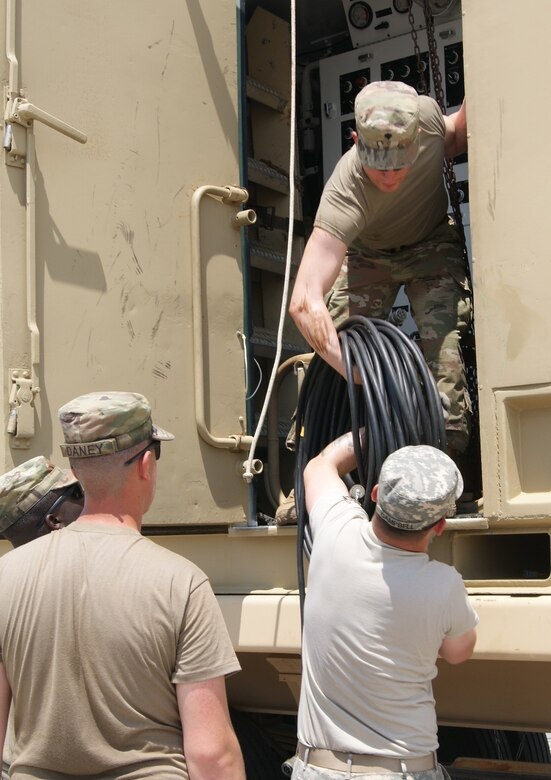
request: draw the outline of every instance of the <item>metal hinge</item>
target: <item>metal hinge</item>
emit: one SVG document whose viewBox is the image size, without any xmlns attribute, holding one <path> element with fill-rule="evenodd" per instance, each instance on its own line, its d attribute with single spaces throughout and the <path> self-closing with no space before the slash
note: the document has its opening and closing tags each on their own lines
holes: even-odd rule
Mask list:
<svg viewBox="0 0 551 780">
<path fill-rule="evenodd" d="M 30 447 L 31 440 L 35 433 L 35 424 L 34 399 L 39 391 L 39 387 L 34 387 L 28 369 L 9 369 L 10 392 L 9 397 L 9 415 L 7 427 L 7 432 L 11 437 L 11 447 L 25 449 Z"/>
</svg>

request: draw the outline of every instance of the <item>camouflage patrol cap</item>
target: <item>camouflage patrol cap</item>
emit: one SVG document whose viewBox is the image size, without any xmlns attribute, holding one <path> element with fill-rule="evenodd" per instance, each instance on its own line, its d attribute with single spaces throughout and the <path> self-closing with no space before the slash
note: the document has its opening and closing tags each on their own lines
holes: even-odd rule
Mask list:
<svg viewBox="0 0 551 780">
<path fill-rule="evenodd" d="M 151 407 L 147 399 L 141 394 L 129 392 L 107 391 L 109 392 L 93 392 L 80 396 L 59 408 L 59 416 L 65 440 L 61 447 L 62 455 L 71 458 L 82 458 L 113 454 L 149 440 L 169 441 L 175 438 L 172 434 L 154 425 L 151 418 Z"/>
<path fill-rule="evenodd" d="M 355 118 L 358 137 L 356 146 L 361 164 L 367 167 L 382 170 L 399 169 L 412 165 L 417 157 L 420 143 L 419 130 L 419 98 L 415 89 L 401 82 L 383 81 L 370 83 L 360 91 L 355 100 Z"/>
<path fill-rule="evenodd" d="M 456 502 L 463 490 L 463 481 L 460 473 L 452 459 L 440 450 L 428 445 L 404 446 L 389 455 L 384 462 L 380 471 L 376 509 L 380 517 L 393 527 L 406 530 L 420 530 L 435 523 L 442 518 L 455 516 Z"/>
<path fill-rule="evenodd" d="M 37 456 L 16 467 L 0 477 L 0 532 L 2 533 L 15 523 L 52 490 L 67 487 L 78 482 L 70 470 L 61 469 L 43 456 Z"/>
</svg>

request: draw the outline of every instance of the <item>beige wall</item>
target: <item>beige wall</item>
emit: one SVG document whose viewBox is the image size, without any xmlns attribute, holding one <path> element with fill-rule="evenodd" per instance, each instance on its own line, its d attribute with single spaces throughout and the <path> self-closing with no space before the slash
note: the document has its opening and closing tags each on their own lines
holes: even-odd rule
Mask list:
<svg viewBox="0 0 551 780">
<path fill-rule="evenodd" d="M 549 261 L 549 167 L 541 135 L 551 119 L 551 107 L 538 86 L 549 65 L 548 34 L 551 18 L 551 6 L 538 0 L 529 0 L 521 6 L 511 0 L 463 0 L 464 51 L 469 134 L 469 173 L 478 371 L 479 378 L 485 514 L 491 518 L 519 521 L 551 517 L 551 356 L 548 317 L 551 265 Z"/>
<path fill-rule="evenodd" d="M 28 100 L 88 134 L 88 143 L 81 145 L 36 122 L 36 170 L 37 317 L 41 350 L 35 436 L 29 450 L 12 449 L 6 436 L 0 466 L 6 469 L 36 454 L 52 455 L 60 463 L 57 408 L 72 397 L 92 389 L 130 389 L 149 396 L 159 423 L 176 434 L 177 442 L 164 447 L 157 500 L 147 522 L 241 522 L 246 489 L 236 469 L 243 457 L 204 445 L 197 435 L 194 412 L 190 240 L 190 198 L 198 186 L 239 184 L 236 12 L 234 1 L 218 0 L 185 3 L 168 0 L 160 5 L 131 0 L 85 2 L 70 0 L 12 2 L 18 14 L 16 44 L 20 81 Z M 242 349 L 235 332 L 243 328 L 240 233 L 229 224 L 237 208 L 206 197 L 201 205 L 204 330 L 208 335 L 204 342 L 207 422 L 215 435 L 239 434 L 245 394 Z M 2 413 L 7 421 L 8 368 L 30 366 L 30 340 L 26 322 L 24 169 L 0 166 L 0 304 L 2 313 L 1 372 Z M 0 4 L 0 25 L 4 28 L 6 0 Z M 8 78 L 7 60 L 2 57 L 2 77 Z"/>
</svg>

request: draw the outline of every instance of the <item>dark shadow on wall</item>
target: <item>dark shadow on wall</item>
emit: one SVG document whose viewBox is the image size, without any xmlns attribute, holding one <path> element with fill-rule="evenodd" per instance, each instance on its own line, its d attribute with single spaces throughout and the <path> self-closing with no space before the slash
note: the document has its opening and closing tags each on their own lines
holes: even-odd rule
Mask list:
<svg viewBox="0 0 551 780">
<path fill-rule="evenodd" d="M 228 88 L 228 84 L 220 65 L 216 48 L 208 25 L 203 12 L 197 1 L 188 0 L 187 7 L 197 43 L 197 50 L 201 58 L 206 79 L 208 83 L 208 89 L 206 95 L 218 114 L 221 128 L 227 127 L 230 132 L 225 133 L 228 146 L 232 149 L 233 155 L 237 158 L 239 154 L 238 144 L 238 134 L 234 131 L 238 124 L 238 119 L 233 100 Z"/>
<path fill-rule="evenodd" d="M 51 215 L 45 182 L 37 160 L 35 172 L 36 233 L 36 318 L 40 334 L 40 349 L 41 361 L 39 369 L 40 404 L 41 412 L 40 419 L 35 415 L 36 433 L 42 442 L 50 442 L 49 447 L 43 444 L 41 449 L 53 451 L 60 438 L 56 420 L 51 419 L 57 409 L 52 410 L 48 395 L 48 388 L 44 372 L 45 343 L 53 344 L 52 339 L 58 338 L 62 342 L 60 335 L 51 332 L 47 320 L 47 306 L 52 304 L 45 301 L 45 287 L 48 275 L 59 287 L 63 295 L 56 296 L 55 305 L 59 308 L 64 308 L 64 297 L 67 296 L 67 316 L 62 325 L 68 334 L 74 326 L 74 319 L 70 313 L 75 310 L 70 304 L 71 290 L 75 288 L 85 288 L 103 293 L 106 289 L 106 279 L 99 254 L 88 249 L 69 245 Z M 36 455 L 50 453 L 34 451 L 31 444 L 31 449 L 12 450 L 15 466 Z M 71 366 L 67 365 L 66 370 L 70 372 Z"/>
</svg>

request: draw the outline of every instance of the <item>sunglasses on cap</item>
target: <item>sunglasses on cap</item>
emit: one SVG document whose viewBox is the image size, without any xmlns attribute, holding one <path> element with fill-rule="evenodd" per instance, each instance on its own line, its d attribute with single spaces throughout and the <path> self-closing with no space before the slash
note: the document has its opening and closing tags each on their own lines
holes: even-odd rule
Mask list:
<svg viewBox="0 0 551 780">
<path fill-rule="evenodd" d="M 69 486 L 56 500 L 48 510 L 48 514 L 54 514 L 55 511 L 59 509 L 64 502 L 71 499 L 76 501 L 84 499 L 84 493 L 80 484 L 78 482 Z"/>
<path fill-rule="evenodd" d="M 158 440 L 153 440 L 145 447 L 125 462 L 124 461 L 124 465 L 129 465 L 136 461 L 145 454 L 146 451 L 152 448 L 154 449 L 155 459 L 158 461 L 160 457 L 161 449 L 161 442 Z"/>
</svg>

